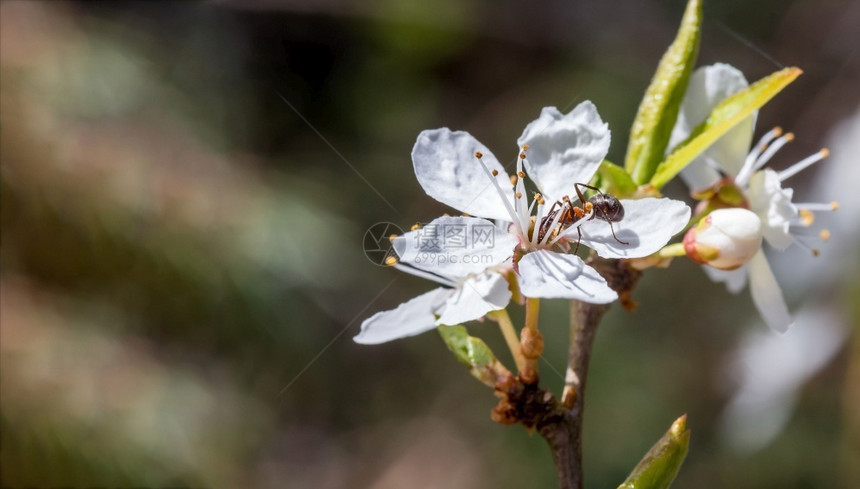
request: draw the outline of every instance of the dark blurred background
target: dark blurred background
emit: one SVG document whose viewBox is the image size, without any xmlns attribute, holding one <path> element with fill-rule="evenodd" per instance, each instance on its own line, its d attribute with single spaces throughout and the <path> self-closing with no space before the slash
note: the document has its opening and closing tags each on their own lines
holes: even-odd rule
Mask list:
<svg viewBox="0 0 860 489">
<path fill-rule="evenodd" d="M 468 130 L 502 158 L 516 157 L 515 137 L 548 104 L 565 109 L 590 98 L 614 133 L 609 159 L 621 163 L 638 101 L 679 23 L 683 1 L 530 2 L 226 0 L 214 3 L 5 1 L 0 4 L 2 205 L 0 386 L 2 390 L 2 485 L 11 487 L 162 486 L 293 488 L 485 488 L 554 487 L 555 475 L 544 441 L 519 427 L 501 427 L 488 418 L 496 398 L 456 363 L 435 333 L 370 348 L 352 343 L 362 319 L 430 289 L 431 284 L 371 263 L 361 250 L 364 231 L 378 221 L 407 226 L 450 210 L 423 194 L 411 171 L 409 153 L 418 131 L 441 126 Z M 666 270 L 650 270 L 634 294 L 641 307 L 633 314 L 613 308 L 598 333 L 589 384 L 585 439 L 587 486 L 615 487 L 676 416 L 687 413 L 694 440 L 675 488 L 860 488 L 860 344 L 854 331 L 858 322 L 858 203 L 860 120 L 860 1 L 707 1 L 699 64 L 730 62 L 755 80 L 789 64 L 806 73 L 759 113 L 757 136 L 777 124 L 797 135 L 771 164 L 781 169 L 828 144 L 833 157 L 790 181 L 798 201 L 840 201 L 842 209 L 825 220 L 833 235 L 818 260 L 795 248 L 773 263 L 791 306 L 809 332 L 788 354 L 757 317 L 747 291 L 732 296 L 685 259 Z M 540 323 L 549 344 L 541 367 L 545 383 L 559 391 L 567 347 L 567 303 L 545 300 Z M 723 409 L 746 381 L 762 420 L 783 420 L 767 435 L 744 441 Z M 471 325 L 510 364 L 496 327 Z M 750 347 L 750 334 L 772 341 L 766 355 Z M 748 375 L 728 373 L 741 351 Z M 750 357 L 773 375 L 751 376 Z M 665 193 L 686 199 L 686 189 L 672 183 Z M 830 343 L 814 351 L 819 337 Z"/>
</svg>

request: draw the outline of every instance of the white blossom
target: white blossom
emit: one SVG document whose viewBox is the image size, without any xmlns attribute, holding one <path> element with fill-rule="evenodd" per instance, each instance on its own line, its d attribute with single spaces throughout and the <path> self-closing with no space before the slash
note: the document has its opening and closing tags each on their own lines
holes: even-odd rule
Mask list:
<svg viewBox="0 0 860 489">
<path fill-rule="evenodd" d="M 718 201 L 723 190 L 731 190 L 730 195 L 740 194 L 740 201 L 726 204 L 747 207 L 761 219 L 763 239 L 778 250 L 784 250 L 794 243 L 817 254 L 817 250 L 806 243 L 811 239 L 826 239 L 828 235 L 826 231 L 816 236 L 809 236 L 806 230 L 813 222 L 813 212 L 836 209 L 836 203 L 792 203 L 793 189 L 782 187 L 782 182 L 828 156 L 826 148 L 779 172 L 764 167 L 781 147 L 793 139 L 793 134 L 783 134 L 779 127 L 769 131 L 751 148 L 756 115 L 754 114 L 727 133 L 704 152 L 682 171 L 681 176 L 695 194 L 703 195 L 710 191 L 714 201 Z M 740 71 L 729 65 L 721 63 L 697 69 L 691 77 L 670 142 L 670 148 L 688 138 L 696 126 L 705 120 L 715 106 L 725 98 L 747 87 L 748 83 Z M 731 292 L 740 292 L 749 277 L 751 292 L 756 306 L 770 327 L 779 332 L 787 331 L 792 322 L 780 288 L 763 253 L 759 251 L 748 265 L 729 271 L 704 268 L 713 280 L 725 282 Z"/>
<path fill-rule="evenodd" d="M 591 102 L 583 102 L 566 115 L 552 107 L 544 108 L 538 119 L 528 125 L 518 140 L 517 172 L 511 177 L 489 149 L 465 132 L 445 128 L 423 131 L 419 136 L 412 153 L 416 176 L 428 195 L 467 214 L 510 222 L 506 230 L 518 241 L 514 255 L 520 288 L 524 295 L 533 297 L 577 299 L 594 303 L 606 303 L 616 299 L 617 295 L 596 272 L 578 257 L 567 253 L 574 242 L 590 247 L 603 258 L 637 258 L 654 254 L 688 223 L 690 208 L 680 201 L 651 198 L 619 201 L 623 209 L 623 220 L 608 223 L 605 209 L 584 201 L 577 207 L 576 183 L 588 184 L 604 159 L 610 145 L 610 131 Z M 540 191 L 529 198 L 524 184 L 527 173 Z M 574 222 L 563 222 L 565 212 L 578 212 Z"/>
</svg>

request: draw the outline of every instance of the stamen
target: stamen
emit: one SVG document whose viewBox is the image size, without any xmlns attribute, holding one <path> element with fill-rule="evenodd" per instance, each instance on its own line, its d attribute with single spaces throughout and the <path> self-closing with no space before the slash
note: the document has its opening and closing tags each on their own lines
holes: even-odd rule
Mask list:
<svg viewBox="0 0 860 489">
<path fill-rule="evenodd" d="M 799 209 L 798 215 L 800 222 L 805 226 L 810 226 L 814 223 L 815 219 L 814 214 L 812 211 L 805 209 Z"/>
<path fill-rule="evenodd" d="M 535 206 L 538 201 L 539 194 L 536 194 L 535 198 L 532 201 L 528 209 L 527 215 L 530 217 Z"/>
<path fill-rule="evenodd" d="M 498 170 L 492 170 L 492 172 L 491 172 L 494 177 L 498 175 Z"/>
<path fill-rule="evenodd" d="M 524 152 L 525 151 L 528 151 L 530 146 L 528 144 L 524 144 L 522 148 Z"/>
<path fill-rule="evenodd" d="M 511 218 L 511 222 L 516 226 L 520 235 L 523 235 L 523 231 L 517 218 L 517 215 L 514 210 L 497 180 L 481 158 L 477 156 L 481 154 L 479 151 L 476 155 L 481 166 L 495 187 L 508 213 Z"/>
<path fill-rule="evenodd" d="M 419 230 L 421 227 L 419 223 L 417 223 L 412 226 L 411 226 L 410 230 L 413 231 Z"/>
<path fill-rule="evenodd" d="M 794 204 L 797 208 L 806 210 L 811 211 L 821 212 L 826 211 L 833 211 L 838 210 L 839 206 L 838 202 L 834 201 L 829 203 L 798 203 Z"/>
<path fill-rule="evenodd" d="M 394 258 L 395 262 L 389 265 L 393 266 L 396 269 L 408 274 L 416 276 L 433 281 L 440 284 L 453 288 L 457 288 L 457 283 L 450 279 L 428 272 L 397 262 L 396 258 L 392 257 L 388 258 Z M 387 259 L 385 264 L 389 264 L 388 259 Z"/>
<path fill-rule="evenodd" d="M 563 214 L 566 205 L 569 205 L 569 201 L 566 201 L 555 215 L 553 220 L 547 231 L 540 243 L 540 246 L 544 246 L 547 242 L 555 229 Z"/>
<path fill-rule="evenodd" d="M 799 239 L 795 239 L 794 242 L 799 245 L 799 246 L 812 254 L 813 256 L 817 257 L 821 254 L 820 253 L 819 249 L 810 246 Z"/>
<path fill-rule="evenodd" d="M 390 256 L 385 259 L 385 264 L 389 266 L 393 266 L 398 263 L 398 259 L 397 258 L 393 256 Z"/>
<path fill-rule="evenodd" d="M 754 170 L 753 167 L 756 161 L 767 146 L 771 141 L 782 134 L 782 129 L 779 127 L 775 127 L 764 135 L 758 142 L 746 157 L 744 164 L 734 180 L 739 184 L 745 184 L 747 179 L 749 178 Z"/>
<path fill-rule="evenodd" d="M 398 237 L 398 235 L 396 234 L 391 234 L 389 237 L 389 241 L 393 241 L 394 239 Z"/>
<path fill-rule="evenodd" d="M 787 133 L 774 141 L 763 153 L 756 161 L 751 169 L 751 173 L 763 167 L 773 156 L 777 152 L 787 143 L 793 141 L 794 137 L 793 133 Z"/>
<path fill-rule="evenodd" d="M 818 152 L 804 159 L 785 170 L 779 173 L 779 178 L 781 182 L 791 177 L 815 163 L 822 160 L 828 156 L 829 156 L 829 149 L 823 148 Z"/>
<path fill-rule="evenodd" d="M 825 229 L 816 231 L 811 230 L 808 226 L 799 226 L 791 224 L 788 231 L 793 238 L 810 240 L 815 242 L 828 240 L 830 237 L 830 231 Z"/>
<path fill-rule="evenodd" d="M 536 193 L 535 196 L 535 201 L 538 202 L 537 210 L 535 216 L 535 221 L 531 237 L 530 242 L 532 246 L 537 246 L 537 239 L 543 218 L 543 214 L 545 203 L 545 201 L 540 193 Z"/>
<path fill-rule="evenodd" d="M 520 227 L 523 231 L 523 237 L 527 238 L 526 233 L 528 232 L 529 224 L 529 218 L 527 202 L 521 199 L 523 194 L 525 196 L 525 185 L 524 181 L 525 175 L 523 168 L 524 158 L 517 159 L 517 182 L 515 188 L 516 201 L 515 199 L 516 208 L 520 221 Z M 522 154 L 520 155 L 523 157 L 526 155 Z"/>
</svg>

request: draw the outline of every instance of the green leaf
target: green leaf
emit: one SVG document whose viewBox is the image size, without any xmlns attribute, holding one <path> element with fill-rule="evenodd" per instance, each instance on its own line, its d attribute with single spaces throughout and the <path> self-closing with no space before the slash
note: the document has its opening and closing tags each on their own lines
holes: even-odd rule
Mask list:
<svg viewBox="0 0 860 489">
<path fill-rule="evenodd" d="M 620 198 L 632 195 L 637 190 L 637 186 L 625 169 L 605 159 L 601 164 L 597 172 L 592 180 L 591 185 L 600 188 L 603 192 L 608 193 Z"/>
<path fill-rule="evenodd" d="M 683 462 L 688 450 L 690 438 L 690 432 L 686 427 L 686 414 L 675 421 L 670 428 L 656 444 L 650 449 L 624 482 L 617 489 L 665 489 L 669 487 L 675 478 Z"/>
<path fill-rule="evenodd" d="M 650 182 L 654 187 L 659 189 L 673 178 L 695 158 L 727 132 L 766 103 L 802 73 L 799 68 L 789 67 L 774 73 L 758 81 L 746 89 L 729 97 L 716 106 L 707 119 L 695 129 L 689 138 L 680 144 L 666 160 L 659 165 Z"/>
<path fill-rule="evenodd" d="M 469 336 L 465 327 L 458 325 L 456 326 L 441 326 L 437 328 L 443 340 L 458 360 L 463 364 L 469 367 L 472 375 L 485 384 L 494 387 L 499 373 L 506 370 L 498 361 L 492 351 L 481 339 Z"/>
<path fill-rule="evenodd" d="M 638 185 L 648 181 L 663 158 L 671 135 L 698 51 L 702 13 L 701 0 L 689 0 L 684 13 L 677 36 L 662 58 L 641 102 L 632 128 L 624 167 Z"/>
</svg>

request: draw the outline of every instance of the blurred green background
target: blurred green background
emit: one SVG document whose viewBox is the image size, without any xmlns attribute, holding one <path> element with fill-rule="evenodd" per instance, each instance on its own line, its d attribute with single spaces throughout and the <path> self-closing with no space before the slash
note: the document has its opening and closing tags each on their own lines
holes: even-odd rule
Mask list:
<svg viewBox="0 0 860 489">
<path fill-rule="evenodd" d="M 543 440 L 519 427 L 499 427 L 488 418 L 496 398 L 456 363 L 435 333 L 374 347 L 353 344 L 361 320 L 427 290 L 430 284 L 371 263 L 361 250 L 364 231 L 378 221 L 407 226 L 450 210 L 422 193 L 412 174 L 409 153 L 419 130 L 443 126 L 468 130 L 501 157 L 516 156 L 515 138 L 543 107 L 593 100 L 614 133 L 609 159 L 622 162 L 631 121 L 658 59 L 673 37 L 684 5 L 681 1 L 532 2 L 225 0 L 216 3 L 5 1 L 0 4 L 0 140 L 2 199 L 0 384 L 2 485 L 10 487 L 163 486 L 291 488 L 491 488 L 555 487 L 555 473 Z M 641 307 L 633 314 L 613 308 L 598 333 L 589 384 L 585 439 L 586 480 L 589 487 L 615 487 L 674 419 L 686 411 L 693 434 L 691 450 L 674 488 L 860 488 L 860 344 L 855 331 L 798 390 L 796 408 L 777 438 L 759 450 L 739 450 L 722 440 L 719 418 L 735 384 L 721 372 L 748 330 L 766 332 L 746 292 L 733 297 L 684 259 L 667 270 L 650 270 L 634 295 Z M 741 1 L 707 1 L 699 65 L 729 61 L 755 80 L 785 65 L 801 66 L 806 73 L 760 113 L 757 135 L 778 124 L 798 136 L 772 163 L 781 168 L 829 144 L 834 157 L 791 181 L 801 201 L 842 201 L 831 227 L 833 238 L 817 260 L 797 248 L 788 251 L 777 269 L 793 311 L 823 307 L 844 331 L 855 330 L 858 316 L 858 199 L 860 122 L 860 3 L 851 0 Z M 540 321 L 548 344 L 542 368 L 544 381 L 559 391 L 567 351 L 567 303 L 545 300 Z M 510 365 L 497 328 L 476 323 L 471 333 L 485 338 Z M 685 199 L 686 189 L 672 183 L 666 194 Z"/>
</svg>

